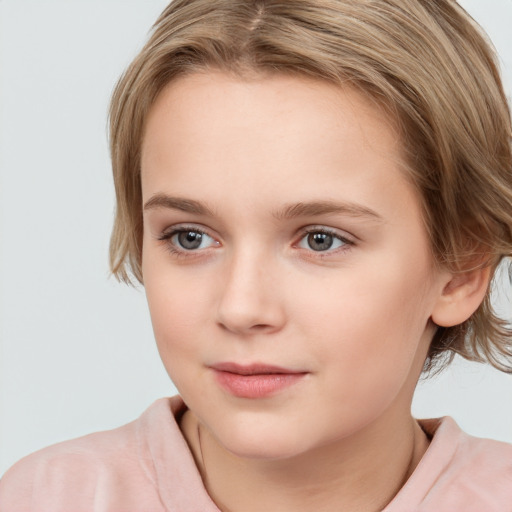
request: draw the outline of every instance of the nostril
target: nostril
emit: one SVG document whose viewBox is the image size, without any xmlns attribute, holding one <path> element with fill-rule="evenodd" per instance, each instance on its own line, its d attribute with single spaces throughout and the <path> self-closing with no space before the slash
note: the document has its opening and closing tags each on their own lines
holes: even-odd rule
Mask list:
<svg viewBox="0 0 512 512">
<path fill-rule="evenodd" d="M 265 332 L 269 331 L 273 329 L 271 325 L 267 324 L 259 324 L 249 325 L 245 327 L 236 326 L 232 324 L 227 324 L 223 322 L 219 322 L 222 328 L 231 331 L 244 331 L 248 333 L 253 332 L 251 333 L 258 332 Z"/>
</svg>

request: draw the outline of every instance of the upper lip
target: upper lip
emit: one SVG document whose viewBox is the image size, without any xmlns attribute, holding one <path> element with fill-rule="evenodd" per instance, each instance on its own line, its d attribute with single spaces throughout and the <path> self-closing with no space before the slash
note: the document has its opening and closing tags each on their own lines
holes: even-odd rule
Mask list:
<svg viewBox="0 0 512 512">
<path fill-rule="evenodd" d="M 257 363 L 245 365 L 232 362 L 222 362 L 209 366 L 214 370 L 232 373 L 242 375 L 274 374 L 292 374 L 307 373 L 299 370 L 295 370 L 278 366 L 261 363 Z"/>
</svg>

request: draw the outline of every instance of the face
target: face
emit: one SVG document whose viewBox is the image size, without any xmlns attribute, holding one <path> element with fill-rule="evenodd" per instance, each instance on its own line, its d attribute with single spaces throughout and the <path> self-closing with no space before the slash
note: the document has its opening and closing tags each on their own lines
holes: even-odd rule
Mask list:
<svg viewBox="0 0 512 512">
<path fill-rule="evenodd" d="M 161 92 L 149 115 L 142 150 L 142 183 L 144 206 L 143 276 L 158 348 L 166 368 L 190 410 L 219 443 L 233 453 L 249 457 L 288 457 L 355 436 L 372 426 L 410 416 L 410 400 L 434 331 L 429 318 L 445 284 L 445 275 L 434 269 L 417 195 L 404 176 L 401 144 L 391 119 L 356 91 L 304 78 L 276 76 L 247 81 L 211 71 L 178 79 Z"/>
</svg>

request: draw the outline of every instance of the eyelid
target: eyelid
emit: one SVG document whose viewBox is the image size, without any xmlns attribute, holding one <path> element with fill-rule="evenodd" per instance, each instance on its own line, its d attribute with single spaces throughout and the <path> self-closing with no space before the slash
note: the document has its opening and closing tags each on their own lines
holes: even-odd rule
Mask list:
<svg viewBox="0 0 512 512">
<path fill-rule="evenodd" d="M 309 225 L 304 227 L 299 230 L 299 236 L 311 233 L 315 233 L 319 232 L 329 234 L 346 241 L 351 243 L 355 243 L 357 239 L 355 236 L 348 232 L 340 229 L 331 227 L 324 225 L 319 224 L 317 225 Z"/>
<path fill-rule="evenodd" d="M 174 225 L 167 227 L 161 231 L 161 233 L 157 235 L 157 240 L 166 240 L 178 233 L 186 231 L 192 231 L 211 236 L 205 229 L 196 225 L 188 224 L 177 224 L 179 225 Z"/>
</svg>

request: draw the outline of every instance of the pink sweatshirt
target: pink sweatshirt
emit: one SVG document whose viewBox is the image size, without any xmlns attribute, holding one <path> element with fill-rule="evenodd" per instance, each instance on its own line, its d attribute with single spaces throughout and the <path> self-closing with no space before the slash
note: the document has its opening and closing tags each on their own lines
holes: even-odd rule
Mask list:
<svg viewBox="0 0 512 512">
<path fill-rule="evenodd" d="M 207 493 L 186 442 L 175 419 L 186 409 L 180 397 L 157 400 L 135 421 L 114 430 L 96 433 L 49 447 L 26 457 L 13 466 L 0 481 L 0 512 L 220 512 Z M 427 451 L 412 475 L 384 512 L 512 512 L 512 445 L 490 440 L 478 439 L 465 434 L 450 417 L 421 421 L 421 426 L 434 437 Z"/>
</svg>

